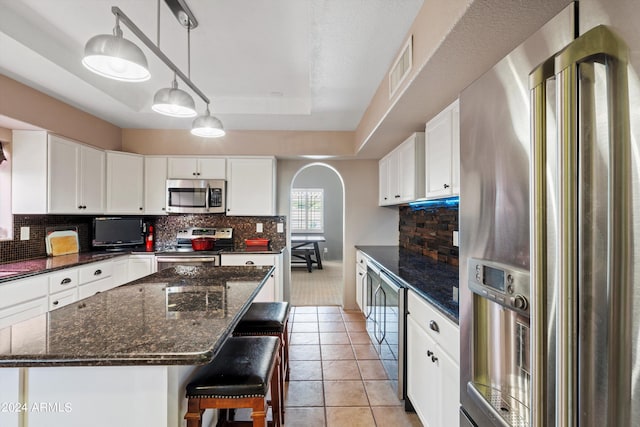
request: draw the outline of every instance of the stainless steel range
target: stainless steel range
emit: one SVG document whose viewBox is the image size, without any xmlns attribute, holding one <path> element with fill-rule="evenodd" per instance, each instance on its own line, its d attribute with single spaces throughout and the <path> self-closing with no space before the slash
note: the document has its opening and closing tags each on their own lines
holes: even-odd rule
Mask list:
<svg viewBox="0 0 640 427">
<path fill-rule="evenodd" d="M 171 249 L 156 253 L 156 259 L 159 271 L 160 270 L 178 265 L 203 265 L 216 266 L 220 265 L 220 252 L 225 251 L 233 250 L 233 229 L 229 227 L 218 227 L 214 228 L 196 227 L 192 227 L 178 231 L 176 238 L 176 246 Z M 210 251 L 197 251 L 193 250 L 191 240 L 200 237 L 210 237 L 216 239 L 214 249 Z"/>
</svg>

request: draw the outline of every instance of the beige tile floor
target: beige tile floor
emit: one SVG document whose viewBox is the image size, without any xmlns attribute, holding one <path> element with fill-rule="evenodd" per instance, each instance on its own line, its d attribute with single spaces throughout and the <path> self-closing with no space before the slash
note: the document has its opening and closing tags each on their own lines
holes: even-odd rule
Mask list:
<svg viewBox="0 0 640 427">
<path fill-rule="evenodd" d="M 336 306 L 292 306 L 290 321 L 290 381 L 286 389 L 285 403 L 286 409 L 286 427 L 385 427 L 422 426 L 416 415 L 404 411 L 403 402 L 396 397 L 392 382 L 388 378 L 365 330 L 364 318 L 361 313 L 345 311 Z"/>
</svg>

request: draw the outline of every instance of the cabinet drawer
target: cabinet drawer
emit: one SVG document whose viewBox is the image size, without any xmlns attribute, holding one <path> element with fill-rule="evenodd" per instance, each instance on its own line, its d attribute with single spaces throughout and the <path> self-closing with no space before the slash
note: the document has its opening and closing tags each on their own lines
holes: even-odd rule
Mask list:
<svg viewBox="0 0 640 427">
<path fill-rule="evenodd" d="M 79 268 L 79 284 L 81 285 L 112 276 L 112 262 L 110 261 L 108 262 L 92 263 L 84 267 Z"/>
<path fill-rule="evenodd" d="M 12 281 L 0 285 L 0 309 L 31 300 L 42 297 L 46 297 L 48 294 L 48 279 L 44 276 L 38 276 L 31 278 Z"/>
<path fill-rule="evenodd" d="M 457 362 L 459 362 L 459 327 L 441 314 L 427 302 L 413 291 L 409 291 L 408 296 L 408 311 L 420 327 L 421 327 Z"/>
<path fill-rule="evenodd" d="M 49 311 L 59 308 L 77 301 L 78 297 L 78 288 L 74 288 L 58 292 L 49 296 Z"/>
<path fill-rule="evenodd" d="M 229 255 L 221 254 L 221 266 L 238 266 L 245 265 L 268 266 L 273 266 L 275 263 L 275 255 Z"/>
<path fill-rule="evenodd" d="M 73 288 L 77 287 L 78 283 L 78 269 L 66 269 L 60 272 L 52 273 L 49 277 L 49 293 L 52 294 Z"/>
<path fill-rule="evenodd" d="M 0 310 L 0 329 L 25 320 L 38 316 L 47 312 L 47 297 L 45 296 L 40 298 L 19 304 Z"/>
<path fill-rule="evenodd" d="M 113 286 L 112 278 L 108 277 L 83 285 L 79 286 L 78 291 L 79 299 L 87 298 L 99 292 L 102 292 L 111 289 Z"/>
</svg>

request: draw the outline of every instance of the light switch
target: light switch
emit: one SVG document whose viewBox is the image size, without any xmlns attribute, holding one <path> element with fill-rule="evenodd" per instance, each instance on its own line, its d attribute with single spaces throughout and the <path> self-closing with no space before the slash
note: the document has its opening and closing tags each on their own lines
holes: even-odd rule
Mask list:
<svg viewBox="0 0 640 427">
<path fill-rule="evenodd" d="M 277 223 L 277 232 L 279 233 L 283 233 L 284 231 L 284 224 L 282 223 Z"/>
<path fill-rule="evenodd" d="M 459 246 L 459 244 L 458 231 L 453 231 L 453 246 Z"/>
<path fill-rule="evenodd" d="M 261 223 L 257 223 L 256 226 L 256 232 L 258 233 L 262 233 L 263 231 L 263 224 Z"/>
<path fill-rule="evenodd" d="M 29 240 L 30 238 L 30 227 L 26 227 L 22 226 L 24 227 L 20 227 L 20 240 Z"/>
</svg>

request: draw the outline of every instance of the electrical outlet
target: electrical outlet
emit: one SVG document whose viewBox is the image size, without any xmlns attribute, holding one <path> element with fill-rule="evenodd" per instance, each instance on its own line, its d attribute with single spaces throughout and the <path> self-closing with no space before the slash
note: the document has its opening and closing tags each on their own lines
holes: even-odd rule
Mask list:
<svg viewBox="0 0 640 427">
<path fill-rule="evenodd" d="M 24 227 L 20 227 L 20 240 L 29 240 L 30 238 L 30 227 L 26 226 L 28 227 L 22 226 Z"/>
<path fill-rule="evenodd" d="M 459 302 L 459 288 L 455 286 L 453 288 L 452 295 L 453 293 L 452 298 L 454 302 Z"/>
<path fill-rule="evenodd" d="M 459 247 L 459 242 L 458 231 L 453 231 L 453 245 L 457 247 L 458 245 Z"/>
<path fill-rule="evenodd" d="M 256 232 L 258 233 L 262 233 L 263 231 L 263 224 L 261 223 L 257 223 L 256 226 Z"/>
<path fill-rule="evenodd" d="M 283 233 L 284 231 L 284 224 L 282 223 L 277 223 L 277 232 L 279 233 Z"/>
</svg>

